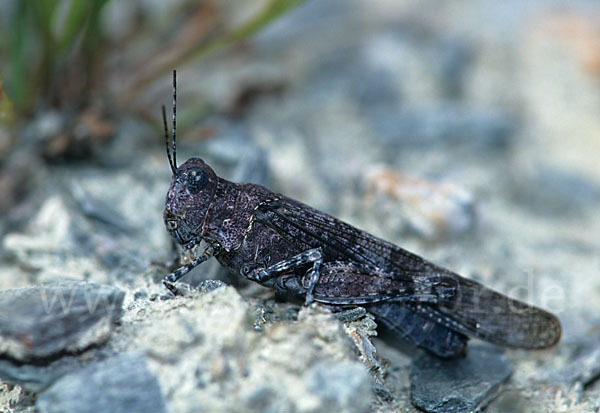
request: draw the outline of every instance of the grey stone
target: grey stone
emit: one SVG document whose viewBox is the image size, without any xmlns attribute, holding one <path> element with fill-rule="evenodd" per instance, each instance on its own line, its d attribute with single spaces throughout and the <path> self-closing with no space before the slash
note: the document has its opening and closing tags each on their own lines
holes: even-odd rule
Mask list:
<svg viewBox="0 0 600 413">
<path fill-rule="evenodd" d="M 503 149 L 508 146 L 516 128 L 514 121 L 510 116 L 497 110 L 475 110 L 458 105 L 449 104 L 428 108 L 415 108 L 403 109 L 396 107 L 383 107 L 367 113 L 368 118 L 380 143 L 391 148 L 446 145 L 463 145 L 473 149 L 484 150 L 492 150 Z"/>
<path fill-rule="evenodd" d="M 591 384 L 600 377 L 600 334 L 590 334 L 586 332 L 574 334 L 569 337 L 564 339 L 560 347 L 556 348 L 555 359 L 561 361 L 546 367 L 541 377 L 545 383 L 559 383 L 565 388 L 571 388 L 577 385 L 587 386 Z"/>
<path fill-rule="evenodd" d="M 18 361 L 23 361 L 51 357 L 63 352 L 74 352 L 82 350 L 92 345 L 107 341 L 115 322 L 121 317 L 124 292 L 116 288 L 82 281 L 61 281 L 47 283 L 36 286 L 0 292 L 0 354 Z"/>
<path fill-rule="evenodd" d="M 77 369 L 84 365 L 85 361 L 76 356 L 64 356 L 55 360 L 38 363 L 23 363 L 8 359 L 0 359 L 0 378 L 7 383 L 17 384 L 27 391 L 34 392 L 38 392 L 46 388 L 56 381 L 60 377 Z"/>
<path fill-rule="evenodd" d="M 89 193 L 79 185 L 73 184 L 70 188 L 70 192 L 79 209 L 84 216 L 110 228 L 125 233 L 134 231 L 135 227 L 123 216 L 109 204 Z"/>
<path fill-rule="evenodd" d="M 380 107 L 388 105 L 397 105 L 401 98 L 398 88 L 394 81 L 395 74 L 390 71 L 388 67 L 381 67 L 380 63 L 375 63 L 370 55 L 374 54 L 371 50 L 383 46 L 376 39 L 365 47 L 346 47 L 338 50 L 334 50 L 322 56 L 311 74 L 311 81 L 307 89 L 311 99 L 330 99 L 332 95 L 343 95 L 355 102 L 363 110 L 370 110 L 374 107 Z"/>
<path fill-rule="evenodd" d="M 410 375 L 411 387 L 411 400 L 414 405 L 428 412 L 465 412 L 484 407 L 496 395 L 500 385 L 510 377 L 511 369 L 504 356 L 497 350 L 490 346 L 471 346 L 465 358 L 446 360 L 425 353 L 412 362 Z"/>
<path fill-rule="evenodd" d="M 268 161 L 268 152 L 264 149 L 254 146 L 252 146 L 243 154 L 234 173 L 234 181 L 239 182 L 249 182 L 268 186 L 270 179 L 270 173 Z"/>
<path fill-rule="evenodd" d="M 475 52 L 471 43 L 465 39 L 460 37 L 449 37 L 451 38 L 442 39 L 435 52 L 439 60 L 439 66 L 440 86 L 444 93 L 446 98 L 454 99 L 463 97 L 467 85 L 469 80 L 468 76 L 470 67 L 473 63 Z"/>
<path fill-rule="evenodd" d="M 128 353 L 100 362 L 91 364 L 75 372 L 64 376 L 45 391 L 39 395 L 36 405 L 40 412 L 128 412 L 166 412 L 166 404 L 156 377 L 149 371 L 145 356 L 135 353 Z"/>
<path fill-rule="evenodd" d="M 587 385 L 597 380 L 600 375 L 600 348 L 597 347 L 593 349 L 590 349 L 585 353 L 568 364 L 568 366 L 562 370 L 562 376 L 568 379 L 568 381 L 574 386 L 577 382 Z"/>
<path fill-rule="evenodd" d="M 248 151 L 252 151 L 255 148 L 250 136 L 248 128 L 242 124 L 233 124 L 225 122 L 217 118 L 214 123 L 219 132 L 219 139 L 211 140 L 205 143 L 202 150 L 203 158 L 207 157 L 211 160 L 231 165 L 236 164 Z"/>
<path fill-rule="evenodd" d="M 367 410 L 372 396 L 371 391 L 371 384 L 369 376 L 364 367 L 354 362 L 338 362 L 326 361 L 314 365 L 306 372 L 307 387 L 313 394 L 321 398 L 323 404 L 319 411 L 354 411 L 359 412 Z"/>
<path fill-rule="evenodd" d="M 474 231 L 477 226 L 477 205 L 475 197 L 471 192 L 464 188 L 451 182 L 437 181 L 397 171 L 390 168 L 370 167 L 365 172 L 361 182 L 364 190 L 365 219 L 371 219 L 376 223 L 382 233 L 391 238 L 399 234 L 412 234 L 428 240 L 441 240 L 445 238 L 456 238 Z"/>
<path fill-rule="evenodd" d="M 517 199 L 524 205 L 537 213 L 543 212 L 553 216 L 580 216 L 582 212 L 597 207 L 600 196 L 600 186 L 593 179 L 583 176 L 572 170 L 568 170 L 544 163 L 540 163 L 527 176 L 522 173 L 515 177 Z"/>
</svg>

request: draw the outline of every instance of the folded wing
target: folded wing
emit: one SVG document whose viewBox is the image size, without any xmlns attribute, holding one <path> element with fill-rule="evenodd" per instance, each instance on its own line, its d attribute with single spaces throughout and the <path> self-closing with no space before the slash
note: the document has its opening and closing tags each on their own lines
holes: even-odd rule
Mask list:
<svg viewBox="0 0 600 413">
<path fill-rule="evenodd" d="M 362 276 L 369 273 L 375 277 L 387 277 L 398 281 L 406 287 L 397 294 L 382 293 L 378 300 L 362 301 L 345 298 L 347 303 L 358 305 L 377 302 L 387 303 L 371 311 L 387 323 L 395 325 L 397 330 L 408 319 L 417 319 L 415 315 L 448 329 L 504 346 L 536 349 L 551 346 L 560 339 L 561 329 L 559 320 L 550 313 L 494 291 L 478 283 L 455 274 L 395 245 L 371 235 L 335 218 L 292 199 L 282 198 L 261 205 L 256 219 L 271 227 L 301 251 L 318 247 L 322 248 L 325 262 L 346 262 L 359 264 Z M 347 278 L 338 276 L 337 282 L 341 285 L 356 283 L 356 271 L 349 269 Z M 411 289 L 420 285 L 427 294 L 415 294 L 414 299 L 407 299 Z M 404 306 L 405 310 L 394 311 L 387 305 Z M 363 277 L 363 282 L 368 283 L 369 279 Z"/>
</svg>

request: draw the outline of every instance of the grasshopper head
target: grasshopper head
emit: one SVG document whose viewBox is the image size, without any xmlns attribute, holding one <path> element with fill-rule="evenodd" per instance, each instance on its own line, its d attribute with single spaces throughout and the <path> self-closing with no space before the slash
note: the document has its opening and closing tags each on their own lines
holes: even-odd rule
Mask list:
<svg viewBox="0 0 600 413">
<path fill-rule="evenodd" d="M 191 158 L 175 169 L 167 195 L 163 218 L 168 232 L 178 243 L 185 246 L 199 242 L 205 217 L 215 193 L 218 178 L 213 170 L 199 158 Z"/>
</svg>

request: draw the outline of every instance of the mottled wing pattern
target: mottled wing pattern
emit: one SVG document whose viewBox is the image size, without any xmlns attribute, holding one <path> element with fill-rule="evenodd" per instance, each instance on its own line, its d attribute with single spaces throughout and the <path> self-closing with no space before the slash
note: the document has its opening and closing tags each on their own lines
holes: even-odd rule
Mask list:
<svg viewBox="0 0 600 413">
<path fill-rule="evenodd" d="M 260 220 L 268 224 L 283 236 L 289 238 L 291 243 L 301 243 L 300 249 L 322 247 L 325 255 L 329 261 L 348 261 L 355 262 L 370 266 L 374 269 L 401 277 L 409 276 L 415 278 L 424 277 L 428 278 L 438 274 L 442 276 L 449 272 L 423 259 L 417 255 L 400 248 L 386 241 L 371 235 L 333 217 L 292 199 L 283 198 L 265 203 L 259 206 Z M 289 231 L 291 226 L 296 231 Z"/>
<path fill-rule="evenodd" d="M 447 299 L 444 304 L 436 307 L 436 311 L 428 316 L 438 320 L 441 312 L 449 322 L 448 327 L 502 346 L 536 349 L 548 347 L 557 343 L 561 335 L 561 326 L 559 320 L 551 313 L 494 291 L 472 280 L 460 277 L 460 285 L 457 294 Z M 422 312 L 431 312 L 431 307 L 421 306 Z"/>
</svg>

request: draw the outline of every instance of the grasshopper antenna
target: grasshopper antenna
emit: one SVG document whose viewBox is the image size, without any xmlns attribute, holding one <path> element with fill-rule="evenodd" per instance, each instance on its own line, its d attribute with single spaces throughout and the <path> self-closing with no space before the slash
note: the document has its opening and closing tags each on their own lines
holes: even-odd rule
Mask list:
<svg viewBox="0 0 600 413">
<path fill-rule="evenodd" d="M 170 167 L 172 171 L 173 175 L 175 175 L 177 170 L 176 157 L 176 72 L 174 69 L 173 74 L 173 120 L 172 143 L 172 148 L 173 152 L 172 156 L 169 146 L 170 142 L 166 114 L 166 110 L 164 105 L 161 106 L 162 110 L 163 124 L 165 136 L 165 143 L 167 155 Z"/>
<path fill-rule="evenodd" d="M 176 88 L 177 90 L 176 79 L 176 70 L 173 70 L 173 93 L 172 116 L 172 122 L 173 126 L 172 131 L 172 142 L 173 162 L 172 166 L 177 170 L 176 152 L 176 105 L 177 95 Z"/>
<path fill-rule="evenodd" d="M 176 168 L 174 165 L 171 155 L 169 147 L 169 136 L 167 124 L 165 105 L 162 105 L 162 109 L 163 123 L 165 135 L 165 143 L 168 160 L 173 174 L 174 176 L 176 173 Z"/>
</svg>

